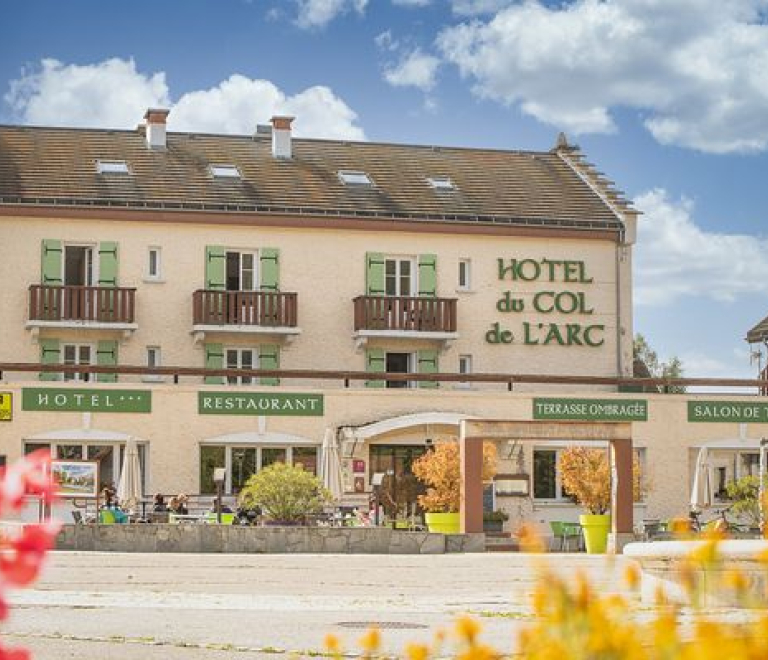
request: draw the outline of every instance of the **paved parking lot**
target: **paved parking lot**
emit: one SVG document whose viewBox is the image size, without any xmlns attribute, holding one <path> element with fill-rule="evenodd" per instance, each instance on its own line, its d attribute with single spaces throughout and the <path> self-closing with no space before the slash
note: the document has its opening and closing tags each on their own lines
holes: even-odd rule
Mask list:
<svg viewBox="0 0 768 660">
<path fill-rule="evenodd" d="M 430 641 L 436 628 L 447 627 L 460 612 L 474 613 L 483 623 L 484 638 L 502 650 L 512 648 L 513 632 L 530 621 L 530 597 L 541 558 L 517 554 L 477 554 L 432 556 L 358 555 L 168 555 L 54 552 L 42 579 L 32 589 L 15 593 L 12 618 L 4 628 L 7 643 L 32 647 L 36 660 L 86 659 L 203 660 L 278 658 L 293 654 L 307 656 L 322 650 L 325 633 L 332 632 L 346 640 L 350 648 L 370 623 L 381 626 L 385 651 L 401 652 L 406 641 Z M 551 555 L 549 563 L 569 575 L 581 569 L 608 592 L 622 592 L 623 558 L 611 561 L 579 555 Z"/>
</svg>

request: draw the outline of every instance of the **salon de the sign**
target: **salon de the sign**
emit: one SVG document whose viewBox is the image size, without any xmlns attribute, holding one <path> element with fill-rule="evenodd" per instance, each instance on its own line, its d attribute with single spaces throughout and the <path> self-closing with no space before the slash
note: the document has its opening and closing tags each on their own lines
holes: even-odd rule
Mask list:
<svg viewBox="0 0 768 660">
<path fill-rule="evenodd" d="M 27 411 L 128 413 L 151 413 L 152 393 L 148 390 L 109 389 L 111 390 L 77 388 L 22 388 L 22 410 Z"/>
<path fill-rule="evenodd" d="M 533 312 L 544 315 L 557 314 L 574 318 L 566 323 L 547 321 L 522 321 L 513 331 L 502 321 L 494 322 L 484 336 L 488 344 L 507 344 L 573 346 L 599 347 L 604 344 L 604 325 L 585 323 L 583 318 L 594 314 L 586 292 L 575 290 L 571 287 L 561 288 L 561 285 L 588 285 L 593 283 L 593 278 L 588 275 L 585 262 L 580 260 L 528 259 L 497 259 L 499 281 L 552 283 L 552 285 L 534 293 L 524 295 L 513 289 L 504 290 L 496 304 L 496 311 L 509 316 Z"/>
</svg>

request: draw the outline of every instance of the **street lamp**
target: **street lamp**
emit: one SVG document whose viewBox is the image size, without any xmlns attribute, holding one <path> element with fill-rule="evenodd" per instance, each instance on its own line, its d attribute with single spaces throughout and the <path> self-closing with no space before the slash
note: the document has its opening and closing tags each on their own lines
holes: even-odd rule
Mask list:
<svg viewBox="0 0 768 660">
<path fill-rule="evenodd" d="M 213 475 L 213 481 L 216 487 L 216 499 L 215 504 L 217 524 L 221 524 L 222 506 L 222 498 L 224 485 L 226 478 L 226 468 L 222 467 L 214 468 Z"/>
</svg>

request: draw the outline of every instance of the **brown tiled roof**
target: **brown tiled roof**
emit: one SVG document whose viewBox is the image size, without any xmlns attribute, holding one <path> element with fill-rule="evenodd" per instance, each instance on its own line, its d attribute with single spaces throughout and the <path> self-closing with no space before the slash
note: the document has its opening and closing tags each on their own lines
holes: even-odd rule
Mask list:
<svg viewBox="0 0 768 660">
<path fill-rule="evenodd" d="M 768 317 L 766 317 L 755 326 L 748 331 L 746 339 L 749 343 L 763 342 L 768 340 Z"/>
<path fill-rule="evenodd" d="M 340 217 L 374 217 L 500 224 L 547 225 L 605 231 L 621 231 L 623 225 L 612 208 L 561 155 L 571 155 L 578 162 L 582 157 L 573 147 L 547 152 L 527 152 L 303 139 L 293 139 L 293 159 L 283 160 L 272 158 L 270 135 L 236 136 L 168 132 L 166 150 L 151 150 L 146 146 L 143 129 L 133 131 L 0 126 L 0 204 L 199 209 L 203 210 L 324 215 Z M 339 170 L 366 171 L 375 183 L 373 187 L 343 185 L 337 176 Z M 235 164 L 243 175 L 241 180 L 213 179 L 208 170 L 210 164 Z M 126 160 L 132 174 L 97 174 L 96 160 Z M 456 191 L 434 191 L 425 179 L 430 176 L 448 176 L 456 186 Z M 616 207 L 626 208 L 624 201 L 610 194 L 606 197 Z"/>
</svg>

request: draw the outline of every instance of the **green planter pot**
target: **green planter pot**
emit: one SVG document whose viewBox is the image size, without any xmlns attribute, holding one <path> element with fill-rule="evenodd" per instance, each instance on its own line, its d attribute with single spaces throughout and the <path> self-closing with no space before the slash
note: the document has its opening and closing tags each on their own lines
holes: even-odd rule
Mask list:
<svg viewBox="0 0 768 660">
<path fill-rule="evenodd" d="M 601 515 L 580 515 L 580 524 L 583 531 L 587 553 L 592 554 L 603 554 L 606 552 L 608 536 L 611 525 L 611 520 L 610 515 L 605 514 Z"/>
<path fill-rule="evenodd" d="M 439 533 L 460 533 L 460 515 L 457 511 L 456 513 L 425 513 L 425 520 L 430 532 Z"/>
</svg>

